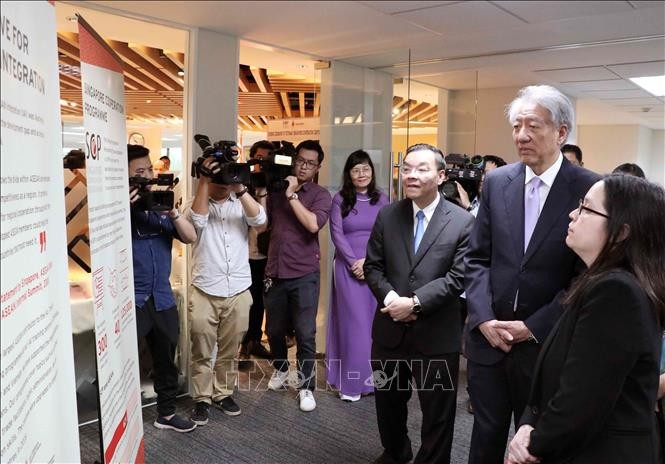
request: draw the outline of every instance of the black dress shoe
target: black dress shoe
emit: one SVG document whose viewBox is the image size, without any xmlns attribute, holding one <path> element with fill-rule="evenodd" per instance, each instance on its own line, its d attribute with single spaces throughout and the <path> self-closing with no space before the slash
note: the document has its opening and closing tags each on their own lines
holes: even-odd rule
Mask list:
<svg viewBox="0 0 665 464">
<path fill-rule="evenodd" d="M 373 464 L 405 464 L 411 461 L 413 456 L 411 451 L 408 456 L 404 456 L 403 458 L 399 459 L 392 456 L 385 451 L 374 461 L 373 460 Z"/>
<path fill-rule="evenodd" d="M 248 351 L 252 355 L 261 358 L 268 359 L 272 359 L 272 355 L 270 351 L 266 349 L 260 341 L 250 341 Z"/>
<path fill-rule="evenodd" d="M 471 402 L 469 398 L 466 403 L 466 409 L 469 414 L 474 414 L 474 410 Z"/>
</svg>

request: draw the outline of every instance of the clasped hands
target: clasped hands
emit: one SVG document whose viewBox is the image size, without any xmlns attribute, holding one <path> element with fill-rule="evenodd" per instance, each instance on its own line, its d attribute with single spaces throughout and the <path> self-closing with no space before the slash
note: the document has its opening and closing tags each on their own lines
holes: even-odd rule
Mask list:
<svg viewBox="0 0 665 464">
<path fill-rule="evenodd" d="M 364 272 L 363 268 L 365 260 L 365 258 L 363 258 L 355 261 L 352 265 L 350 269 L 350 270 L 356 279 L 360 280 L 364 280 Z"/>
<path fill-rule="evenodd" d="M 529 330 L 526 326 L 523 321 L 507 321 L 491 320 L 481 323 L 479 326 L 480 331 L 488 341 L 493 348 L 498 348 L 507 353 L 511 350 L 512 345 L 528 340 L 531 334 Z"/>
<path fill-rule="evenodd" d="M 387 314 L 396 322 L 409 322 L 414 321 L 419 317 L 413 313 L 413 305 L 414 307 L 413 299 L 409 297 L 396 297 L 388 305 L 380 309 L 381 312 Z"/>
<path fill-rule="evenodd" d="M 505 464 L 536 464 L 540 462 L 540 459 L 530 454 L 528 447 L 530 443 L 531 432 L 535 429 L 531 426 L 526 424 L 521 426 L 509 444 L 508 455 L 507 459 L 505 460 Z"/>
</svg>

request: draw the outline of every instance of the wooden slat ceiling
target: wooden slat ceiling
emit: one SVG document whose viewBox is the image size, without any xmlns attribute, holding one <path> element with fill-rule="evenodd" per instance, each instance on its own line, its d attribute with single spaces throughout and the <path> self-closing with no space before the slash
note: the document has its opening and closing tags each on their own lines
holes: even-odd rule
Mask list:
<svg viewBox="0 0 665 464">
<path fill-rule="evenodd" d="M 161 123 L 181 120 L 183 116 L 184 57 L 182 53 L 112 40 L 107 40 L 108 45 L 123 59 L 126 115 L 129 120 Z M 269 120 L 296 117 L 318 117 L 320 113 L 320 84 L 312 80 L 255 67 L 239 65 L 238 124 L 244 129 L 265 131 Z M 61 101 L 61 111 L 63 115 L 82 116 L 82 103 L 78 35 L 73 32 L 58 33 Z M 436 126 L 437 116 L 436 105 L 393 97 L 393 127 L 406 127 L 407 114 L 419 127 Z"/>
</svg>

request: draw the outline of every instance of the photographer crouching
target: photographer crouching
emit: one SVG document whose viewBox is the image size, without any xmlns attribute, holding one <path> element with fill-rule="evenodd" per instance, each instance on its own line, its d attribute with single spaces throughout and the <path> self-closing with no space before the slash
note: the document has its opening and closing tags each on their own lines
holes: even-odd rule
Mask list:
<svg viewBox="0 0 665 464">
<path fill-rule="evenodd" d="M 232 397 L 237 376 L 236 353 L 247 330 L 252 297 L 249 290 L 251 283 L 248 244 L 248 226 L 262 231 L 266 222 L 265 209 L 249 194 L 246 186 L 239 182 L 227 183 L 224 173 L 237 155 L 235 148 L 228 144 L 217 155 L 213 150 L 211 156 L 202 157 L 199 166 L 199 179 L 196 194 L 189 207 L 185 209 L 185 215 L 195 227 L 198 237 L 193 246 L 192 285 L 188 309 L 191 341 L 192 397 L 196 404 L 189 418 L 198 425 L 204 425 L 208 422 L 210 405 L 214 405 L 227 415 L 234 416 L 241 414 L 241 410 Z M 218 349 L 214 366 L 211 365 L 211 357 L 216 344 Z"/>
<path fill-rule="evenodd" d="M 170 429 L 179 432 L 189 432 L 195 429 L 196 424 L 175 414 L 175 402 L 178 389 L 178 369 L 174 361 L 179 332 L 179 323 L 176 302 L 170 284 L 172 239 L 175 238 L 186 244 L 196 241 L 196 232 L 192 224 L 185 220 L 173 206 L 171 193 L 171 204 L 167 206 L 159 202 L 158 211 L 146 209 L 146 205 L 153 205 L 151 190 L 153 179 L 153 169 L 147 148 L 137 145 L 127 145 L 130 182 L 131 223 L 137 331 L 138 337 L 145 337 L 153 362 L 154 389 L 157 394 L 157 416 L 153 426 L 162 429 Z"/>
</svg>

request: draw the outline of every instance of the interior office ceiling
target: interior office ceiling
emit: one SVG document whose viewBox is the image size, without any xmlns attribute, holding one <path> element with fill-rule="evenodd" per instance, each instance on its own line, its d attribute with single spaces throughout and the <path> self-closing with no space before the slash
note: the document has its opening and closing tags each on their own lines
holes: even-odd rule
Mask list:
<svg viewBox="0 0 665 464">
<path fill-rule="evenodd" d="M 474 88 L 477 71 L 479 88 L 520 86 L 531 83 L 546 83 L 555 85 L 578 99 L 591 99 L 626 116 L 628 121 L 636 120 L 651 127 L 662 129 L 665 116 L 665 99 L 651 96 L 628 80 L 636 74 L 648 75 L 665 74 L 665 1 L 338 1 L 318 2 L 178 1 L 162 2 L 140 1 L 93 1 L 98 8 L 144 19 L 152 18 L 172 24 L 210 29 L 270 47 L 302 53 L 312 59 L 332 59 L 384 71 L 403 78 L 409 74 L 408 54 L 411 49 L 410 75 L 414 80 L 441 88 L 455 90 Z"/>
</svg>

